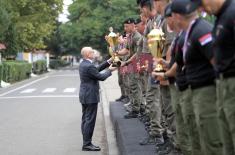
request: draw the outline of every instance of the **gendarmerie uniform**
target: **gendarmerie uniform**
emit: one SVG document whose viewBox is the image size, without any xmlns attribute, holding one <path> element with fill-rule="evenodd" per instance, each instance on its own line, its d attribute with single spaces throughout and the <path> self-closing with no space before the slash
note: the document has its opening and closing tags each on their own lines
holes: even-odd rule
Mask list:
<svg viewBox="0 0 235 155">
<path fill-rule="evenodd" d="M 214 81 L 215 79 L 215 74 L 213 66 L 210 62 L 213 58 L 212 43 L 212 34 L 211 36 L 212 25 L 211 25 L 203 19 L 199 18 L 192 21 L 187 31 L 184 44 L 183 51 L 183 57 L 185 65 L 186 78 L 190 88 L 192 92 L 192 98 L 193 110 L 195 115 L 196 123 L 199 133 L 202 154 L 209 155 L 221 155 L 222 151 L 222 144 L 220 140 L 219 132 L 218 128 L 218 123 L 216 107 L 216 90 Z"/>
<path fill-rule="evenodd" d="M 192 154 L 197 155 L 201 154 L 204 155 L 221 155 L 222 147 L 219 134 L 218 126 L 218 122 L 216 108 L 216 91 L 214 82 L 215 76 L 214 70 L 212 64 L 210 63 L 213 57 L 212 44 L 212 34 L 211 36 L 212 25 L 211 25 L 203 19 L 199 18 L 194 14 L 199 6 L 199 1 L 183 0 L 176 0 L 172 2 L 172 12 L 180 14 L 183 17 L 188 18 L 189 22 L 190 22 L 186 30 L 183 48 L 183 59 L 184 65 L 182 70 L 185 74 L 187 84 L 189 88 L 185 90 L 185 96 L 187 100 L 188 104 L 187 111 L 192 113 L 192 117 L 188 118 L 187 122 L 191 122 L 194 127 L 194 129 L 191 125 L 192 130 L 190 129 L 189 139 L 191 140 Z M 199 136 L 196 134 L 193 133 L 199 133 Z M 193 117 L 195 114 L 195 118 Z"/>
<path fill-rule="evenodd" d="M 216 18 L 215 25 L 213 31 L 213 39 L 214 37 L 213 49 L 215 56 L 216 70 L 218 75 L 217 86 L 217 94 L 219 119 L 221 131 L 221 135 L 223 143 L 223 155 L 235 155 L 235 0 L 226 0 L 223 5 L 217 14 L 215 14 Z"/>
</svg>

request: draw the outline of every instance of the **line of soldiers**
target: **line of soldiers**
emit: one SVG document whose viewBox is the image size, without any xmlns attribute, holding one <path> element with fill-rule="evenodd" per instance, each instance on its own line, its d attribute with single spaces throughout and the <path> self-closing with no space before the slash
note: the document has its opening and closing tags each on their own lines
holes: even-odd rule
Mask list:
<svg viewBox="0 0 235 155">
<path fill-rule="evenodd" d="M 155 144 L 157 154 L 168 154 L 171 152 L 187 155 L 235 155 L 235 45 L 235 10 L 235 0 L 230 0 L 136 0 L 140 10 L 140 19 L 136 20 L 129 18 L 123 22 L 124 28 L 126 34 L 119 38 L 119 48 L 117 53 L 122 59 L 122 64 L 119 70 L 119 82 L 121 89 L 122 96 L 116 100 L 125 103 L 125 107 L 128 112 L 124 117 L 125 119 L 138 118 L 144 123 L 148 132 L 148 136 L 143 138 L 139 145 L 146 145 Z M 148 36 L 153 29 L 160 29 L 164 34 L 163 51 L 162 49 L 161 58 L 155 58 L 149 48 L 149 40 Z M 215 15 L 216 19 L 214 25 L 210 23 L 201 16 L 204 10 L 211 15 Z M 155 72 L 154 68 L 160 64 L 164 68 L 165 72 Z"/>
</svg>

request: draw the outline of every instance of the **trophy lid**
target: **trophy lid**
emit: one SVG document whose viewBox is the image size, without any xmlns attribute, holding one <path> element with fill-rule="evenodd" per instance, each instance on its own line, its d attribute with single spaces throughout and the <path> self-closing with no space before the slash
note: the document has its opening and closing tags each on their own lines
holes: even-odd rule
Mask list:
<svg viewBox="0 0 235 155">
<path fill-rule="evenodd" d="M 109 29 L 110 32 L 108 36 L 111 37 L 117 37 L 117 33 L 116 35 L 113 31 L 113 28 L 111 26 Z"/>
<path fill-rule="evenodd" d="M 154 40 L 164 40 L 164 33 L 161 28 L 158 28 L 154 27 L 154 29 L 152 29 L 148 35 L 148 38 L 150 38 Z"/>
</svg>

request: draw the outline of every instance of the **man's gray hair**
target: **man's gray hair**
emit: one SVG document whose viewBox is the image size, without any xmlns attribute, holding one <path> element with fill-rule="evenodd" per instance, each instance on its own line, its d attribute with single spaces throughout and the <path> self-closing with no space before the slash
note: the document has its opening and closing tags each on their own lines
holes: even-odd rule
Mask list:
<svg viewBox="0 0 235 155">
<path fill-rule="evenodd" d="M 83 58 L 86 57 L 87 53 L 92 52 L 94 50 L 90 47 L 83 47 L 81 50 L 81 54 Z"/>
</svg>

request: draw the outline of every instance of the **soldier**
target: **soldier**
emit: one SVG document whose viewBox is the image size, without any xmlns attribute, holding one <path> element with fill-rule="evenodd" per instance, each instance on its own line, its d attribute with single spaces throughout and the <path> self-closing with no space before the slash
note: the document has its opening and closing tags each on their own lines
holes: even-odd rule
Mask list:
<svg viewBox="0 0 235 155">
<path fill-rule="evenodd" d="M 183 49 L 183 57 L 184 65 L 183 70 L 185 71 L 187 82 L 189 86 L 189 92 L 191 96 L 191 101 L 195 119 L 191 119 L 190 121 L 196 122 L 196 126 L 199 134 L 199 139 L 194 135 L 190 135 L 193 140 L 201 146 L 201 150 L 194 154 L 212 155 L 221 155 L 222 151 L 222 144 L 219 136 L 217 115 L 215 102 L 216 100 L 216 92 L 214 80 L 215 76 L 214 70 L 212 64 L 213 60 L 212 41 L 211 31 L 213 26 L 211 25 L 203 19 L 199 18 L 198 17 L 197 9 L 199 5 L 199 1 L 183 0 L 176 0 L 172 2 L 172 8 L 173 16 L 179 23 L 182 29 L 186 31 Z M 195 152 L 194 148 L 192 148 L 192 152 Z"/>
<path fill-rule="evenodd" d="M 215 27 L 214 25 L 213 33 L 214 43 L 213 50 L 215 54 L 215 65 L 218 76 L 217 81 L 217 104 L 219 117 L 219 121 L 220 125 L 219 126 L 221 130 L 221 135 L 223 142 L 223 155 L 234 155 L 235 153 L 235 103 L 234 105 L 235 97 L 235 59 L 234 55 L 235 51 L 235 19 L 234 12 L 235 14 L 235 2 L 232 0 L 202 0 L 202 4 L 204 8 L 208 13 L 212 15 L 212 14 L 216 16 Z"/>
<path fill-rule="evenodd" d="M 167 149 L 169 150 L 173 148 L 172 141 L 173 143 L 173 135 L 175 135 L 175 115 L 172 108 L 171 101 L 171 96 L 169 86 L 169 80 L 159 79 L 160 81 L 160 99 L 162 107 L 162 111 L 163 121 L 165 122 L 164 127 L 165 125 L 165 134 L 164 138 L 166 142 L 163 148 L 165 151 L 166 149 L 164 148 L 168 147 Z M 166 54 L 171 52 L 167 52 L 169 51 L 169 47 L 171 44 L 175 35 L 175 34 L 170 28 L 169 30 L 169 26 L 164 18 L 164 11 L 169 2 L 169 0 L 155 0 L 154 3 L 155 7 L 160 15 L 162 16 L 159 26 L 162 30 L 164 33 L 165 40 L 163 53 L 162 54 L 162 58 L 168 61 L 169 61 L 170 57 L 170 56 Z"/>
<path fill-rule="evenodd" d="M 141 20 L 140 18 L 139 18 L 135 20 L 135 23 L 137 31 L 141 34 L 141 37 L 137 43 L 138 45 L 136 59 L 137 57 L 137 67 L 139 75 L 139 79 L 141 90 L 140 97 L 141 95 L 140 110 L 140 119 L 142 120 L 146 113 L 145 111 L 146 95 L 148 76 L 147 72 L 142 66 L 141 60 L 142 52 L 143 40 L 143 36 L 142 36 L 144 32 L 146 22 L 143 18 L 143 15 Z"/>
<path fill-rule="evenodd" d="M 117 101 L 125 103 L 128 103 L 129 101 L 129 96 L 128 98 L 129 92 L 129 87 L 128 85 L 129 81 L 128 83 L 127 72 L 125 70 L 125 65 L 124 67 L 120 67 L 118 70 L 118 81 L 121 91 L 121 97 L 115 100 Z M 119 36 L 118 40 L 119 44 L 118 46 L 118 50 L 120 50 L 124 48 L 125 48 L 126 44 L 126 34 L 122 34 L 124 35 Z M 125 61 L 126 57 L 127 56 L 123 56 L 121 59 Z"/>
<path fill-rule="evenodd" d="M 159 86 L 156 82 L 156 80 L 151 77 L 151 74 L 148 74 L 148 82 L 146 94 L 146 117 L 149 118 L 149 123 L 147 118 L 145 124 L 146 126 L 150 125 L 148 131 L 149 135 L 146 137 L 141 141 L 140 140 L 140 145 L 144 145 L 155 144 L 159 145 L 164 143 L 164 140 L 162 135 L 163 131 L 163 128 L 161 124 L 161 107 L 159 99 L 160 97 L 159 90 Z M 148 18 L 148 21 L 145 28 L 143 37 L 143 47 L 142 52 L 145 57 L 150 57 L 151 61 L 149 59 L 149 65 L 146 66 L 148 71 L 151 73 L 153 69 L 151 62 L 152 61 L 152 56 L 148 48 L 147 40 L 147 36 L 154 27 L 154 23 L 159 23 L 159 22 L 161 18 L 157 13 L 156 9 L 154 7 L 152 0 L 142 0 L 140 3 L 141 12 L 142 12 L 144 16 Z"/>
<path fill-rule="evenodd" d="M 155 76 L 160 76 L 163 78 L 167 78 L 169 81 L 170 85 L 171 97 L 171 101 L 173 109 L 176 115 L 176 137 L 174 137 L 176 144 L 176 148 L 182 150 L 183 154 L 187 155 L 191 154 L 191 150 L 189 142 L 189 132 L 187 126 L 186 128 L 187 124 L 184 121 L 182 113 L 182 103 L 180 102 L 181 92 L 176 89 L 175 84 L 175 76 L 179 74 L 181 69 L 179 65 L 178 66 L 176 60 L 180 52 L 180 48 L 181 50 L 183 46 L 184 36 L 185 32 L 181 30 L 175 21 L 176 20 L 172 17 L 171 4 L 170 4 L 166 7 L 165 12 L 165 16 L 170 29 L 171 29 L 176 32 L 177 32 L 177 36 L 174 39 L 171 45 L 170 50 L 171 54 L 170 61 L 167 61 L 163 59 L 159 60 L 159 64 L 160 63 L 166 68 L 170 68 L 165 73 L 161 72 L 157 73 L 155 72 L 151 73 Z"/>
<path fill-rule="evenodd" d="M 128 42 L 126 48 L 123 49 L 117 52 L 118 55 L 128 55 L 129 59 L 127 61 L 123 62 L 122 66 L 124 66 L 128 65 L 129 71 L 130 72 L 129 76 L 130 96 L 130 105 L 131 111 L 127 113 L 127 114 L 123 117 L 127 119 L 132 118 L 137 118 L 140 110 L 140 97 L 139 92 L 140 94 L 140 88 L 138 81 L 137 67 L 135 59 L 137 50 L 137 43 L 141 36 L 136 30 L 135 28 L 134 19 L 130 18 L 124 22 L 124 28 L 127 33 L 129 33 L 130 37 L 129 36 Z"/>
</svg>

